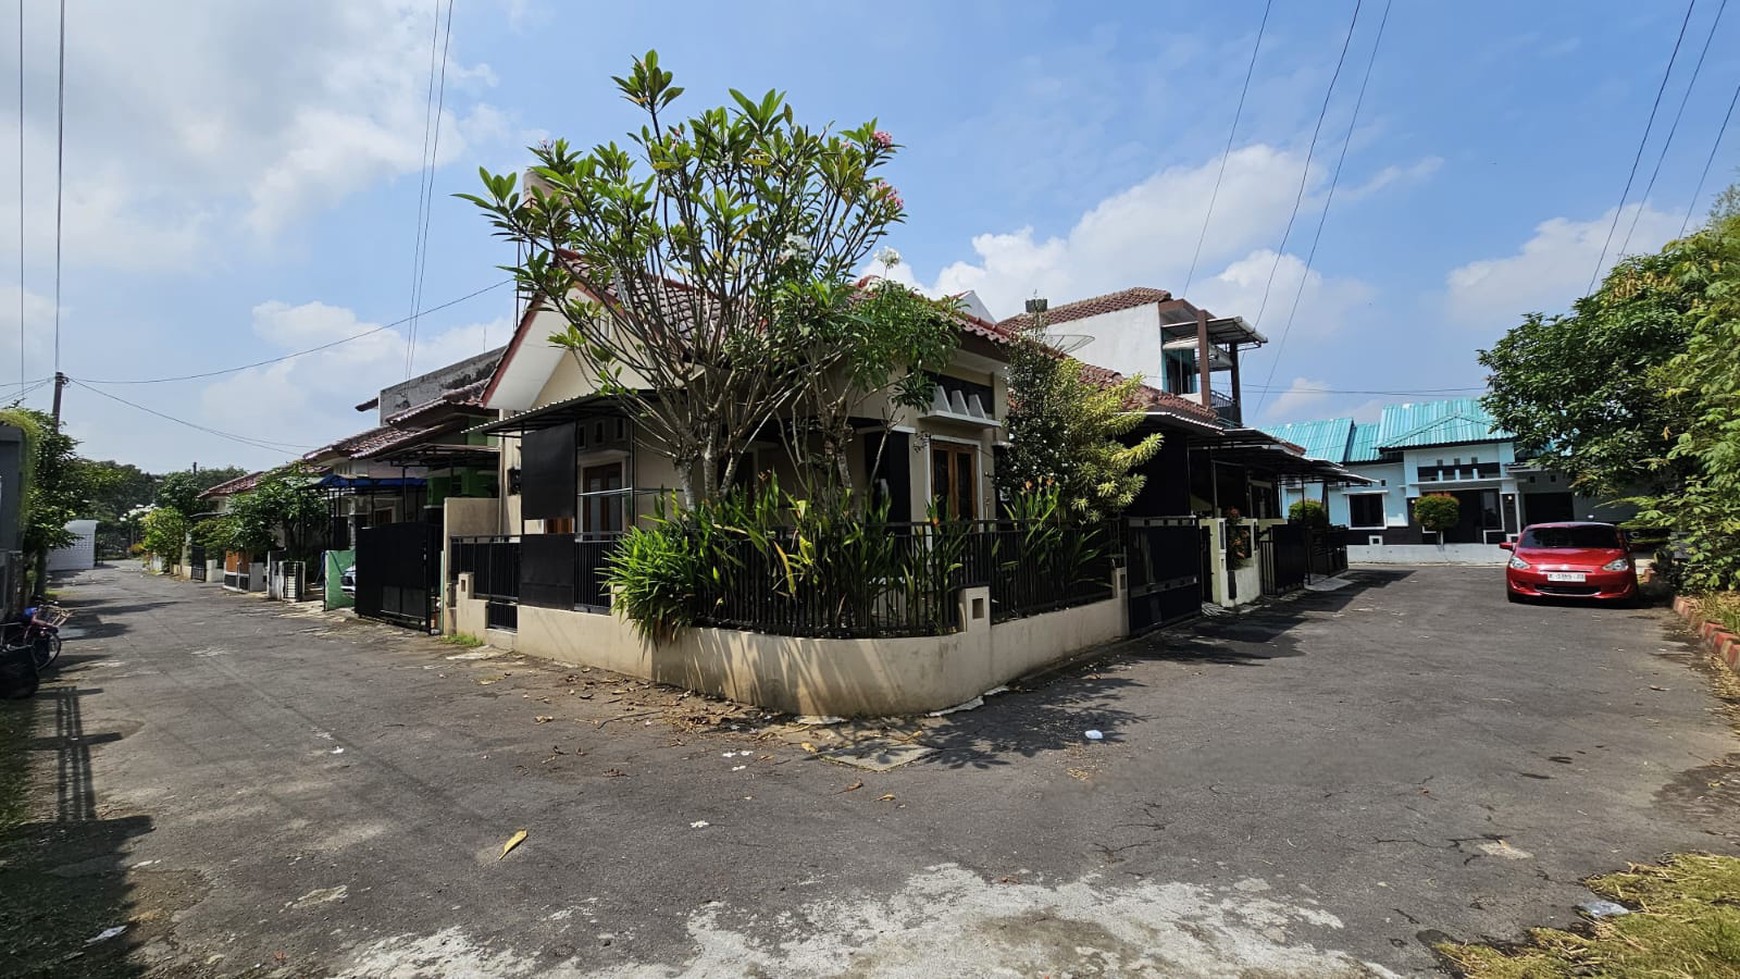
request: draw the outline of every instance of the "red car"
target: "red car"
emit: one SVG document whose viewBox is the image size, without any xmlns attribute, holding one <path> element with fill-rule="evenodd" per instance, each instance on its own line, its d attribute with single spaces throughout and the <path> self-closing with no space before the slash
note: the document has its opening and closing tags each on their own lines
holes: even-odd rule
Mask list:
<svg viewBox="0 0 1740 979">
<path fill-rule="evenodd" d="M 1513 554 L 1506 569 L 1507 597 L 1512 603 L 1544 597 L 1570 597 L 1630 603 L 1638 597 L 1637 575 L 1624 532 L 1612 524 L 1592 522 L 1541 523 L 1526 527 L 1517 541 L 1499 545 Z"/>
</svg>

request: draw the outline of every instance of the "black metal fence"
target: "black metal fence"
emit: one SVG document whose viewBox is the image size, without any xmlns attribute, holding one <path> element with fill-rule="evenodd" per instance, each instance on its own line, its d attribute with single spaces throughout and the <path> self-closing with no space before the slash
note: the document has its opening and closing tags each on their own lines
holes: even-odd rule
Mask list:
<svg viewBox="0 0 1740 979">
<path fill-rule="evenodd" d="M 1309 574 L 1309 531 L 1305 524 L 1285 523 L 1270 526 L 1259 531 L 1257 537 L 1260 554 L 1262 594 L 1268 597 L 1284 595 L 1303 587 Z"/>
<path fill-rule="evenodd" d="M 1207 600 L 1212 574 L 1211 534 L 1195 516 L 1183 515 L 1174 517 L 1142 517 L 1128 518 L 1125 549 L 1131 633 L 1138 634 L 1200 613 L 1201 604 Z"/>
<path fill-rule="evenodd" d="M 204 582 L 208 580 L 206 549 L 204 545 L 192 544 L 189 547 L 189 562 L 188 573 L 190 580 Z"/>
<path fill-rule="evenodd" d="M 355 603 L 358 615 L 425 630 L 434 629 L 439 595 L 440 531 L 438 526 L 420 522 L 407 522 L 362 529 L 357 534 Z"/>
<path fill-rule="evenodd" d="M 699 624 L 805 637 L 892 637 L 942 634 L 960 629 L 960 589 L 983 585 L 990 593 L 993 623 L 1111 598 L 1113 568 L 1123 552 L 1115 527 L 1068 527 L 987 521 L 888 524 L 838 540 L 815 540 L 785 528 L 756 541 L 744 536 L 721 548 L 716 574 L 689 595 L 691 617 Z M 607 612 L 612 601 L 607 583 L 609 557 L 622 538 L 621 533 L 454 538 L 450 575 L 473 574 L 473 595 L 497 606 L 516 605 Z"/>
<path fill-rule="evenodd" d="M 1333 526 L 1324 531 L 1316 530 L 1311 531 L 1309 558 L 1309 573 L 1313 578 L 1327 577 L 1346 571 L 1348 567 L 1348 558 L 1345 527 Z"/>
</svg>

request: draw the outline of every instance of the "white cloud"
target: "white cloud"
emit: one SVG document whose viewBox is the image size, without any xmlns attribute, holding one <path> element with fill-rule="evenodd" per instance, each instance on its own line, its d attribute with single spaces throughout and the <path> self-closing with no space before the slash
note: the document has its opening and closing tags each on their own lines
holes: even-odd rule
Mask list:
<svg viewBox="0 0 1740 979">
<path fill-rule="evenodd" d="M 1562 311 L 1586 292 L 1614 223 L 1615 211 L 1611 209 L 1597 219 L 1579 222 L 1560 216 L 1541 223 L 1517 253 L 1506 257 L 1473 261 L 1447 273 L 1445 301 L 1447 315 L 1453 322 L 1494 332 L 1515 325 L 1525 313 Z M 1652 252 L 1678 233 L 1679 219 L 1644 204 L 1630 204 L 1621 212 L 1601 275 L 1620 259 L 1618 249 L 1634 219 L 1637 223 L 1628 246 L 1632 253 Z"/>
<path fill-rule="evenodd" d="M 280 438 L 313 446 L 374 426 L 379 415 L 354 411 L 354 405 L 405 377 L 406 338 L 400 330 L 388 329 L 321 351 L 232 375 L 207 386 L 201 394 L 202 415 L 215 428 L 234 418 L 295 418 L 294 435 Z M 352 310 L 315 301 L 294 306 L 274 300 L 254 307 L 251 328 L 258 337 L 285 351 L 304 349 L 378 329 L 378 324 L 360 320 Z M 501 344 L 509 337 L 510 323 L 505 318 L 433 331 L 425 324 L 419 335 L 413 373 L 422 373 L 485 351 L 487 343 Z"/>
<path fill-rule="evenodd" d="M 23 343 L 23 372 L 28 380 L 44 377 L 52 373 L 52 324 L 55 307 L 52 298 L 24 289 L 22 296 L 25 329 Z M 10 400 L 16 390 L 20 373 L 19 362 L 20 288 L 14 284 L 0 286 L 0 399 Z"/>
<path fill-rule="evenodd" d="M 1216 156 L 1198 166 L 1170 168 L 1104 200 L 1085 213 L 1065 235 L 1040 239 L 1031 227 L 978 235 L 971 241 L 976 258 L 943 267 L 931 289 L 942 294 L 974 289 L 994 312 L 1007 317 L 1034 294 L 1061 303 L 1138 284 L 1152 285 L 1182 292 L 1220 164 Z M 1252 249 L 1275 240 L 1294 206 L 1303 159 L 1299 154 L 1258 143 L 1233 151 L 1228 161 L 1189 296 L 1221 314 L 1255 315 L 1262 283 L 1256 285 L 1257 300 L 1250 299 Z M 1368 299 L 1370 288 L 1352 280 L 1325 280 L 1313 271 L 1301 312 L 1317 301 L 1335 298 L 1342 307 Z M 1358 196 L 1399 181 L 1426 178 L 1438 165 L 1432 159 L 1408 167 L 1385 169 L 1354 194 Z M 1273 293 L 1290 301 L 1304 263 L 1289 254 L 1277 276 Z M 1321 204 L 1320 188 L 1328 174 L 1313 166 L 1299 228 Z M 1315 322 L 1330 322 L 1343 308 L 1313 314 Z M 1229 267 L 1225 263 L 1241 255 L 1247 256 Z"/>
<path fill-rule="evenodd" d="M 1373 398 L 1354 407 L 1349 413 L 1355 422 L 1363 424 L 1374 424 L 1380 421 L 1384 409 L 1388 403 L 1382 398 Z"/>
<path fill-rule="evenodd" d="M 260 244 L 302 218 L 379 182 L 422 168 L 432 8 L 419 0 L 322 0 L 276 7 L 211 0 L 181 4 L 171 17 L 154 5 L 92 0 L 73 10 L 68 26 L 67 77 L 65 250 L 70 263 L 137 269 L 187 269 L 235 244 Z M 53 17 L 38 17 L 29 23 L 25 120 L 31 253 L 44 256 L 53 227 L 55 128 Z M 439 163 L 474 157 L 505 142 L 509 131 L 501 113 L 479 98 L 495 81 L 489 66 L 464 61 L 465 36 L 455 35 L 450 53 Z M 0 45 L 0 75 L 17 72 L 16 50 Z M 17 227 L 17 202 L 0 200 L 0 223 Z M 0 182 L 17 182 L 18 160 L 0 158 Z M 15 255 L 16 243 L 8 239 L 0 248 Z"/>
<path fill-rule="evenodd" d="M 1328 401 L 1330 396 L 1327 382 L 1300 377 L 1293 380 L 1287 389 L 1270 403 L 1263 414 L 1264 423 L 1273 423 L 1305 419 L 1319 413 L 1320 407 Z"/>
<path fill-rule="evenodd" d="M 1373 301 L 1376 289 L 1361 281 L 1353 278 L 1329 279 L 1316 270 L 1307 270 L 1302 259 L 1290 253 L 1281 256 L 1278 265 L 1272 248 L 1253 252 L 1227 266 L 1225 270 L 1193 288 L 1193 302 L 1224 315 L 1242 315 L 1256 323 L 1260 311 L 1262 330 L 1272 341 L 1279 342 L 1285 330 L 1288 340 L 1327 336 L 1339 330 L 1354 310 Z M 1291 329 L 1287 327 L 1289 311 L 1293 311 Z M 1297 295 L 1297 310 L 1292 309 Z M 1269 293 L 1265 308 L 1265 290 Z"/>
</svg>

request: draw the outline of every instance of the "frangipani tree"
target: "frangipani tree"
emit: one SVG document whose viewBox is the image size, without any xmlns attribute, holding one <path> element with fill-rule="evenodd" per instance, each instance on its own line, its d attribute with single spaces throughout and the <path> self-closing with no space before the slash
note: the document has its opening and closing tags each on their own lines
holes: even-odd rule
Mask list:
<svg viewBox="0 0 1740 979">
<path fill-rule="evenodd" d="M 615 394 L 675 460 L 684 496 L 691 501 L 730 483 L 743 448 L 796 409 L 810 379 L 849 358 L 851 349 L 812 341 L 833 334 L 854 308 L 848 297 L 852 280 L 887 230 L 904 218 L 904 201 L 878 173 L 899 149 L 873 121 L 837 131 L 801 123 L 780 91 L 756 99 L 732 89 L 731 103 L 683 119 L 671 108 L 683 91 L 650 51 L 614 84 L 645 116 L 625 146 L 611 141 L 581 152 L 563 139 L 539 145 L 523 185 L 515 174 L 482 173 L 484 195 L 461 195 L 487 212 L 498 236 L 522 246 L 525 261 L 512 269 L 520 283 L 567 322 L 549 341 L 566 348 L 603 392 Z M 824 348 L 830 360 L 818 365 L 812 357 Z"/>
</svg>

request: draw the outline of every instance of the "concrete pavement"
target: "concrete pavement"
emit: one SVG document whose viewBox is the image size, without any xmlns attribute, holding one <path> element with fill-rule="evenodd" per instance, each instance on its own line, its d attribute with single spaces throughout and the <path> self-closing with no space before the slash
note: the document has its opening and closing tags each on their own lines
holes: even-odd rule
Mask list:
<svg viewBox="0 0 1740 979">
<path fill-rule="evenodd" d="M 37 949 L 31 958 L 108 974 L 420 976 L 1034 975 L 1343 976 L 1432 974 L 1434 939 L 1516 938 L 1527 925 L 1570 923 L 1582 877 L 1683 848 L 1735 852 L 1740 753 L 1721 704 L 1666 611 L 1509 606 L 1491 569 L 1358 570 L 1355 585 L 1126 644 L 1104 659 L 943 719 L 809 730 L 668 690 L 444 644 L 384 626 L 335 619 L 116 568 L 82 574 L 62 592 L 87 634 L 68 643 L 62 680 L 38 703 L 39 769 L 52 776 L 40 820 L 0 852 L 0 881 L 66 882 L 130 930 L 89 948 Z M 878 734 L 938 748 L 924 760 L 880 774 L 814 758 L 811 751 Z M 529 837 L 504 859 L 501 844 L 522 827 Z"/>
</svg>

